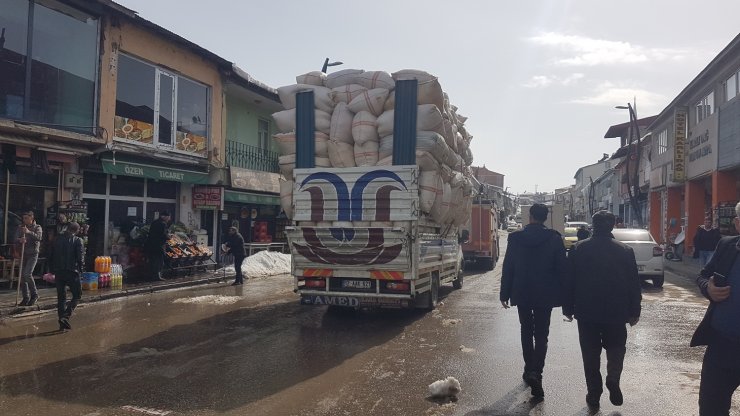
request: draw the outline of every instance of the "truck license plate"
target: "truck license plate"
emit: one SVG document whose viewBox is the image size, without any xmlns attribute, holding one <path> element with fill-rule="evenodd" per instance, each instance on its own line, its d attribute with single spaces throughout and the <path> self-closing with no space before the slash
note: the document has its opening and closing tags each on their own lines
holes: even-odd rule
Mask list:
<svg viewBox="0 0 740 416">
<path fill-rule="evenodd" d="M 370 289 L 371 287 L 371 281 L 369 280 L 350 280 L 344 279 L 346 280 L 342 280 L 342 288 L 363 289 Z"/>
</svg>

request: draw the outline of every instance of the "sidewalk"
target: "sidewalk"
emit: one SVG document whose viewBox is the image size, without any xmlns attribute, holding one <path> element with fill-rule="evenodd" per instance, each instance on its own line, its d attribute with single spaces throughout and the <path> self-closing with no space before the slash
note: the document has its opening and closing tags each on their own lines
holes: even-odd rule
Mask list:
<svg viewBox="0 0 740 416">
<path fill-rule="evenodd" d="M 698 276 L 701 269 L 699 263 L 699 259 L 695 259 L 689 256 L 684 256 L 682 261 L 675 261 L 665 260 L 664 265 L 665 269 L 673 273 L 683 277 L 692 282 L 694 282 Z"/>
<path fill-rule="evenodd" d="M 229 280 L 233 277 L 233 273 L 227 273 L 224 278 L 223 270 L 215 271 L 195 272 L 190 275 L 170 278 L 165 281 L 125 283 L 122 289 L 116 289 L 106 288 L 92 291 L 88 290 L 83 291 L 82 298 L 79 304 L 95 302 L 103 300 L 136 295 L 177 288 Z M 40 279 L 36 279 L 39 297 L 36 305 L 29 307 L 16 307 L 16 285 L 11 291 L 6 284 L 0 290 L 0 319 L 11 315 L 56 309 L 56 288 Z M 68 301 L 71 296 L 68 292 Z"/>
</svg>

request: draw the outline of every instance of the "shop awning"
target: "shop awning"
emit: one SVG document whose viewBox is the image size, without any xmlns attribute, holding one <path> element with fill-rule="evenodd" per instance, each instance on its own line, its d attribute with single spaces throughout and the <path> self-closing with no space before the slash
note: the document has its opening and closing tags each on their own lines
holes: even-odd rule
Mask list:
<svg viewBox="0 0 740 416">
<path fill-rule="evenodd" d="M 101 161 L 104 172 L 110 174 L 129 176 L 186 183 L 199 184 L 209 184 L 209 173 L 162 166 L 157 166 L 135 161 L 116 159 L 115 161 L 109 157 L 103 157 Z"/>
<path fill-rule="evenodd" d="M 233 202 L 250 204 L 273 205 L 273 206 L 280 205 L 280 199 L 278 196 L 266 195 L 244 192 L 226 190 L 224 198 L 226 202 Z"/>
</svg>

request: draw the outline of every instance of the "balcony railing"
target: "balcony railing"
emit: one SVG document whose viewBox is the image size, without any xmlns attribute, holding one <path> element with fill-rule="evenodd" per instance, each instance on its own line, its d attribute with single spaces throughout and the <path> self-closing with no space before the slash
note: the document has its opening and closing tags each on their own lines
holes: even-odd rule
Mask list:
<svg viewBox="0 0 740 416">
<path fill-rule="evenodd" d="M 226 161 L 229 166 L 261 171 L 278 173 L 279 169 L 278 158 L 278 153 L 267 150 L 235 141 L 231 140 L 227 140 L 226 145 Z"/>
</svg>

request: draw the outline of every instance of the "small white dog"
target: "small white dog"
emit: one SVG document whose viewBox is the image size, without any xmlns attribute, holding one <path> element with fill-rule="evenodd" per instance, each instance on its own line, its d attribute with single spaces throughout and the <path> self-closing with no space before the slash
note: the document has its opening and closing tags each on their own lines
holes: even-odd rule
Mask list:
<svg viewBox="0 0 740 416">
<path fill-rule="evenodd" d="M 438 380 L 429 385 L 428 388 L 430 396 L 434 398 L 451 398 L 456 397 L 461 390 L 461 386 L 459 381 L 455 378 L 450 376 L 443 380 Z"/>
</svg>

